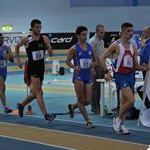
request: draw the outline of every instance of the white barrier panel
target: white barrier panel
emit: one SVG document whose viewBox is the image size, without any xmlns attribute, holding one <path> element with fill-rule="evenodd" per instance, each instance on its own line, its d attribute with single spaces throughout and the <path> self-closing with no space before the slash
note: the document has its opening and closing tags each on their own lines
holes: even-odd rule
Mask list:
<svg viewBox="0 0 150 150">
<path fill-rule="evenodd" d="M 57 60 L 53 60 L 52 69 L 52 73 L 53 75 L 57 75 L 59 72 L 60 64 L 59 66 L 59 61 Z"/>
<path fill-rule="evenodd" d="M 70 68 L 70 73 L 73 73 L 74 71 L 74 69 Z M 73 58 L 71 61 L 72 64 L 74 64 Z"/>
<path fill-rule="evenodd" d="M 141 118 L 141 122 L 144 126 L 149 127 L 150 127 L 150 109 L 148 109 L 143 112 L 142 113 Z"/>
</svg>

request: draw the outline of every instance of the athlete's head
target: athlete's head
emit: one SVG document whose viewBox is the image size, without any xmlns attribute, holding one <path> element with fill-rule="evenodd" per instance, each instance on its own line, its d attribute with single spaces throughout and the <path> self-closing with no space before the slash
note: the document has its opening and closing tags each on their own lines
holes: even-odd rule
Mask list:
<svg viewBox="0 0 150 150">
<path fill-rule="evenodd" d="M 41 31 L 41 21 L 37 19 L 33 19 L 31 22 L 31 29 L 34 34 L 39 35 Z"/>
<path fill-rule="evenodd" d="M 101 39 L 103 39 L 105 35 L 105 30 L 103 25 L 102 24 L 98 24 L 96 27 L 96 32 L 97 36 Z"/>
<path fill-rule="evenodd" d="M 83 26 L 78 26 L 76 30 L 76 34 L 79 41 L 84 42 L 86 42 L 88 34 L 88 30 L 87 27 Z"/>
<path fill-rule="evenodd" d="M 146 39 L 150 38 L 150 26 L 146 26 L 148 27 L 144 27 L 143 32 L 143 38 Z"/>
<path fill-rule="evenodd" d="M 0 46 L 2 46 L 4 42 L 4 38 L 2 34 L 0 32 Z"/>
<path fill-rule="evenodd" d="M 131 24 L 132 23 L 126 22 L 122 24 L 121 27 L 121 37 L 126 38 L 124 39 L 130 40 L 133 36 L 133 25 Z"/>
</svg>

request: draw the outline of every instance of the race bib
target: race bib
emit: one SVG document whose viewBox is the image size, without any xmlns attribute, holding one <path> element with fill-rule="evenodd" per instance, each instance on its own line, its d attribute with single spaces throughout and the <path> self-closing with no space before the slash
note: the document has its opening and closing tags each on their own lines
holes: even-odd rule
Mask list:
<svg viewBox="0 0 150 150">
<path fill-rule="evenodd" d="M 80 59 L 80 66 L 82 69 L 86 69 L 91 67 L 91 59 Z"/>
<path fill-rule="evenodd" d="M 130 55 L 126 55 L 124 58 L 123 63 L 123 67 L 129 68 L 133 68 L 133 59 Z"/>
<path fill-rule="evenodd" d="M 44 58 L 44 51 L 42 50 L 38 51 L 33 51 L 32 54 L 33 60 L 36 61 L 40 60 Z"/>
<path fill-rule="evenodd" d="M 0 60 L 0 68 L 5 68 L 6 66 L 6 60 Z"/>
</svg>

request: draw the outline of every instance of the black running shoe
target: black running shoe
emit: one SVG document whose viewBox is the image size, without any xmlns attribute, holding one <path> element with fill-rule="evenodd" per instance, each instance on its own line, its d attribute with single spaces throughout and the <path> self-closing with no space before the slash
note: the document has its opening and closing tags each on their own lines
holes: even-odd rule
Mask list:
<svg viewBox="0 0 150 150">
<path fill-rule="evenodd" d="M 87 120 L 86 127 L 89 128 L 95 128 L 92 121 L 90 119 L 88 122 Z"/>
<path fill-rule="evenodd" d="M 48 114 L 48 112 L 45 116 L 45 120 L 49 123 L 50 123 L 56 118 L 56 114 L 51 113 L 53 114 Z"/>
<path fill-rule="evenodd" d="M 4 112 L 7 114 L 12 113 L 12 109 L 8 108 L 10 107 L 5 107 Z"/>
<path fill-rule="evenodd" d="M 74 118 L 74 105 L 70 104 L 68 106 L 70 118 Z"/>
<path fill-rule="evenodd" d="M 24 108 L 25 107 L 20 104 L 16 104 L 18 105 L 18 112 L 20 117 L 22 118 L 23 116 Z"/>
</svg>

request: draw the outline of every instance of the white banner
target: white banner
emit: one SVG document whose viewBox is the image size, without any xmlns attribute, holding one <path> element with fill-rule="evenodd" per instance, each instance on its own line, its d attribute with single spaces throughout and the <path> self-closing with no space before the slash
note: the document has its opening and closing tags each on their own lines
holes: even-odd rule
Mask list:
<svg viewBox="0 0 150 150">
<path fill-rule="evenodd" d="M 15 51 L 15 47 L 18 42 L 19 42 L 21 38 L 28 35 L 27 33 L 3 33 L 4 39 L 4 44 L 11 47 L 12 51 L 14 52 Z M 25 47 L 23 46 L 20 48 L 21 49 L 19 50 L 24 52 L 25 51 Z"/>
</svg>

